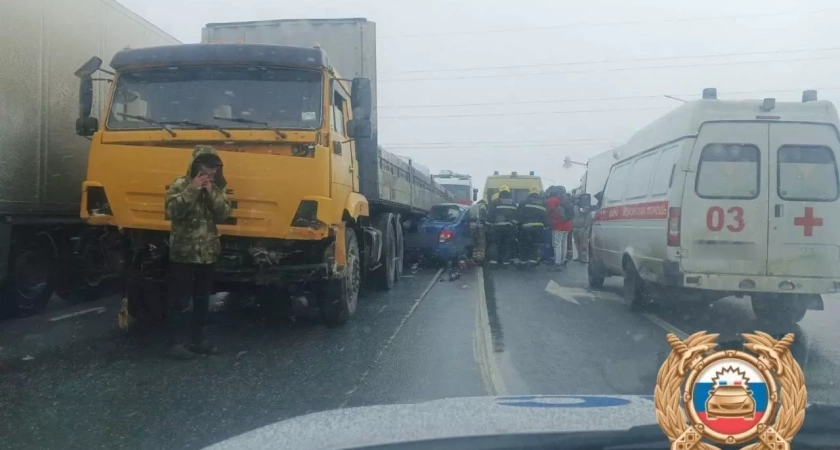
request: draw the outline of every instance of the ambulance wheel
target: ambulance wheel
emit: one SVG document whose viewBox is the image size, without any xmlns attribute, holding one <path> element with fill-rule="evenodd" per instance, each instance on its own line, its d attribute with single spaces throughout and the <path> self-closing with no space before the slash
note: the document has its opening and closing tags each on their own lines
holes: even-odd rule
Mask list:
<svg viewBox="0 0 840 450">
<path fill-rule="evenodd" d="M 751 296 L 751 303 L 754 314 L 761 321 L 782 325 L 792 325 L 800 322 L 804 317 L 807 311 L 806 303 L 797 295 L 771 294 L 756 294 Z"/>
<path fill-rule="evenodd" d="M 356 311 L 361 282 L 361 274 L 358 241 L 354 230 L 345 224 L 345 242 L 346 262 L 342 279 L 332 280 L 326 283 L 323 300 L 320 305 L 320 314 L 322 319 L 327 325 L 336 326 L 344 324 Z"/>
<path fill-rule="evenodd" d="M 645 284 L 633 264 L 629 260 L 625 262 L 625 273 L 623 285 L 623 294 L 625 306 L 631 311 L 636 312 L 643 311 L 647 305 L 647 301 L 645 291 Z"/>
<path fill-rule="evenodd" d="M 596 289 L 602 289 L 605 281 L 603 274 L 598 268 L 593 258 L 590 257 L 587 265 L 588 279 L 588 283 L 590 287 Z"/>
</svg>

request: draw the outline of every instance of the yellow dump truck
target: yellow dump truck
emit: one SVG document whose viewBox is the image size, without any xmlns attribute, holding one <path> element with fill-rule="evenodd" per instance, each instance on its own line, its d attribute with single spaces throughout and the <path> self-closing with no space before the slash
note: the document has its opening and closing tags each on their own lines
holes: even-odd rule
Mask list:
<svg viewBox="0 0 840 450">
<path fill-rule="evenodd" d="M 200 142 L 220 149 L 233 214 L 220 228 L 222 253 L 218 266 L 219 290 L 258 289 L 278 303 L 303 297 L 331 324 L 341 324 L 355 313 L 361 282 L 367 278 L 388 290 L 400 279 L 403 268 L 403 223 L 422 216 L 431 206 L 453 198 L 412 161 L 389 153 L 377 145 L 375 23 L 362 19 L 332 19 L 210 24 L 203 31 L 203 43 L 125 50 L 116 54 L 110 63 L 113 80 L 101 121 L 90 115 L 95 74 L 103 62 L 95 57 L 76 72 L 81 81 L 78 133 L 92 138 L 87 177 L 82 188 L 81 215 L 86 222 L 107 227 L 119 233 L 124 267 L 129 313 L 138 318 L 161 319 L 167 268 L 169 223 L 164 218 L 164 193 L 171 182 L 185 172 L 193 146 Z"/>
</svg>

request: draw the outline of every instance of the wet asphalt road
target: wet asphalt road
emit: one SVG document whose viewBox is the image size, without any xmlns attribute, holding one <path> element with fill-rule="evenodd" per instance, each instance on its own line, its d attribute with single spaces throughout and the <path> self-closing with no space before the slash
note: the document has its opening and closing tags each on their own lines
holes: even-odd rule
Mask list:
<svg viewBox="0 0 840 450">
<path fill-rule="evenodd" d="M 498 394 L 651 394 L 657 370 L 669 349 L 665 342 L 666 332 L 685 334 L 704 329 L 722 333 L 721 340 L 759 328 L 746 300 L 727 298 L 704 310 L 659 307 L 644 315 L 627 312 L 620 300 L 620 278 L 609 279 L 603 291 L 587 291 L 585 266 L 573 262 L 566 272 L 503 270 L 467 272 L 457 281 L 439 281 L 435 270 L 423 270 L 403 280 L 392 291 L 368 293 L 361 299 L 357 315 L 345 326 L 332 329 L 312 322 L 265 318 L 259 310 L 227 300 L 213 314 L 212 334 L 222 354 L 179 363 L 162 358 L 163 344 L 155 328 L 137 327 L 126 333 L 116 327 L 117 296 L 111 296 L 92 304 L 56 308 L 40 316 L 0 323 L 0 448 L 198 448 L 285 418 L 327 409 L 378 404 L 416 402 L 447 397 Z M 799 328 L 794 353 L 805 370 L 811 400 L 840 402 L 838 385 L 840 301 L 826 297 L 826 311 L 809 312 Z"/>
</svg>

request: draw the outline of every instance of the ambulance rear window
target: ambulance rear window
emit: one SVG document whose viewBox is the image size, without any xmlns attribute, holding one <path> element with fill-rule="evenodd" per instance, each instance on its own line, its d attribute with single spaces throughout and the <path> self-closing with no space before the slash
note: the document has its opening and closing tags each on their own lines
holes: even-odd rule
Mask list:
<svg viewBox="0 0 840 450">
<path fill-rule="evenodd" d="M 833 152 L 830 148 L 822 146 L 807 146 L 785 145 L 778 149 L 778 194 L 781 199 L 796 201 L 835 201 L 839 195 L 837 166 Z"/>
<path fill-rule="evenodd" d="M 759 195 L 760 171 L 759 173 L 760 151 L 755 145 L 746 144 L 712 143 L 704 147 L 701 153 L 695 187 L 696 192 L 700 198 L 717 199 L 754 199 Z"/>
</svg>

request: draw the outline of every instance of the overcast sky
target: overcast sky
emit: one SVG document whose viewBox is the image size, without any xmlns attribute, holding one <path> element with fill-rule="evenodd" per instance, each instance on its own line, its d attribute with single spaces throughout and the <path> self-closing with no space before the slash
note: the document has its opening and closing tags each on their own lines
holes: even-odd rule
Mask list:
<svg viewBox="0 0 840 450">
<path fill-rule="evenodd" d="M 840 100 L 840 4 L 826 0 L 798 1 L 709 0 L 697 1 L 652 0 L 575 2 L 526 0 L 506 1 L 482 0 L 314 0 L 298 1 L 248 0 L 119 0 L 122 4 L 184 42 L 199 42 L 203 24 L 214 22 L 303 18 L 364 17 L 378 24 L 379 142 L 393 152 L 411 157 L 434 170 L 449 169 L 473 175 L 479 188 L 490 173 L 534 170 L 549 183 L 577 187 L 584 168 L 562 169 L 562 159 L 567 156 L 581 162 L 626 140 L 632 133 L 680 103 L 663 97 L 667 94 L 686 99 L 698 98 L 704 87 L 717 87 L 720 97 L 800 100 L 802 89 L 818 88 L 822 99 Z"/>
</svg>

